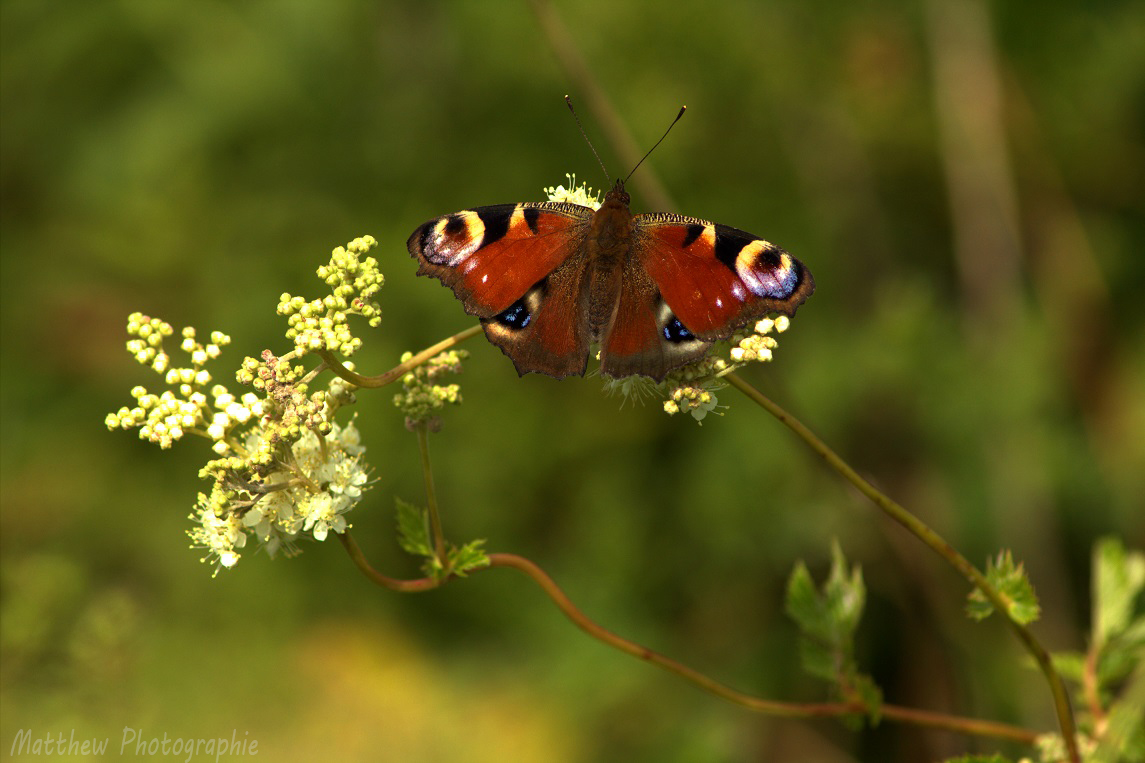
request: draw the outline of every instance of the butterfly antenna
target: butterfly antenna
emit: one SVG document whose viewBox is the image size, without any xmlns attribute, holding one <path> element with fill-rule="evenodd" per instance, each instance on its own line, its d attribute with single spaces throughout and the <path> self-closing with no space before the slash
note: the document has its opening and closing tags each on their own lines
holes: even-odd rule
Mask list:
<svg viewBox="0 0 1145 763">
<path fill-rule="evenodd" d="M 583 137 L 597 159 L 610 185 L 612 180 L 603 162 L 600 158 L 595 148 L 588 137 L 574 108 L 570 96 L 566 94 L 565 99 L 567 105 L 570 110 Z"/>
<path fill-rule="evenodd" d="M 685 113 L 687 106 L 683 105 L 673 121 L 659 140 L 653 145 L 633 168 L 624 180 L 625 184 L 636 170 L 660 144 L 667 136 L 670 131 Z"/>
</svg>

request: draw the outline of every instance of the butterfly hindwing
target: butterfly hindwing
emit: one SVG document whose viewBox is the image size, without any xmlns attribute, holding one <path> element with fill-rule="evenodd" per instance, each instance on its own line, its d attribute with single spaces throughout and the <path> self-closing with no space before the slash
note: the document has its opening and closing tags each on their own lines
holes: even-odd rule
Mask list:
<svg viewBox="0 0 1145 763">
<path fill-rule="evenodd" d="M 811 273 L 785 250 L 744 231 L 698 219 L 669 214 L 635 215 L 634 238 L 638 258 L 658 288 L 663 299 L 684 327 L 701 339 L 711 341 L 728 337 L 738 328 L 771 312 L 793 315 L 796 308 L 815 290 Z"/>
<path fill-rule="evenodd" d="M 582 250 L 574 253 L 562 265 L 535 285 L 507 310 L 493 317 L 481 320 L 487 338 L 509 357 L 520 375 L 530 372 L 540 372 L 556 378 L 583 374 L 586 368 L 591 338 L 588 322 L 587 290 L 582 288 L 586 261 Z"/>
<path fill-rule="evenodd" d="M 467 312 L 481 319 L 487 337 L 512 359 L 519 373 L 537 371 L 558 377 L 583 373 L 587 360 L 589 339 L 584 320 L 583 291 L 579 286 L 584 270 L 583 244 L 592 215 L 590 208 L 564 203 L 525 203 L 479 207 L 430 220 L 413 232 L 406 245 L 420 264 L 418 274 L 433 276 L 452 289 Z"/>
<path fill-rule="evenodd" d="M 711 343 L 701 340 L 684 327 L 661 297 L 658 287 L 636 258 L 630 258 L 627 263 L 614 320 L 602 343 L 601 360 L 601 372 L 614 377 L 620 377 L 638 374 L 661 380 L 670 369 L 699 360 L 706 352 Z"/>
</svg>

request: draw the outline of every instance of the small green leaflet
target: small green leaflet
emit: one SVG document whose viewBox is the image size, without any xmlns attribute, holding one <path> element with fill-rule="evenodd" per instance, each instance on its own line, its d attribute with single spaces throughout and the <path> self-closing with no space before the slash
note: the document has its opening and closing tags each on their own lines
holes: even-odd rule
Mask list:
<svg viewBox="0 0 1145 763">
<path fill-rule="evenodd" d="M 994 559 L 988 560 L 986 574 L 987 580 L 1006 602 L 1009 617 L 1019 624 L 1027 624 L 1037 619 L 1040 614 L 1040 608 L 1035 593 L 1021 563 L 1015 563 L 1010 550 L 1004 550 Z M 994 612 L 994 606 L 977 587 L 969 594 L 966 609 L 968 616 L 977 620 L 983 620 Z"/>
</svg>

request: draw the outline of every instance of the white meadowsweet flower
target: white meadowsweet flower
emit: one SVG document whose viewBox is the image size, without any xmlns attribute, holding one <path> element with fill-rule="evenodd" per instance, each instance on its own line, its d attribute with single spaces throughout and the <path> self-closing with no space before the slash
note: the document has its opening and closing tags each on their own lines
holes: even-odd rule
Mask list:
<svg viewBox="0 0 1145 763">
<path fill-rule="evenodd" d="M 233 512 L 220 518 L 213 507 L 218 503 L 218 495 L 214 492 L 210 498 L 203 494 L 199 494 L 199 503 L 193 518 L 197 520 L 197 526 L 189 532 L 194 547 L 205 548 L 208 554 L 202 560 L 207 561 L 213 557 L 217 564 L 225 568 L 231 568 L 237 563 L 241 555 L 236 551 L 246 546 L 246 535 L 242 529 L 240 521 Z"/>
<path fill-rule="evenodd" d="M 248 535 L 261 542 L 271 557 L 282 551 L 289 556 L 297 553 L 297 542 L 307 536 L 319 541 L 327 539 L 331 532 L 342 534 L 349 526 L 347 516 L 360 499 L 369 482 L 368 471 L 360 457 L 364 451 L 358 432 L 352 422 L 343 427 L 333 423 L 323 442 L 313 430 L 305 430 L 292 445 L 293 458 L 289 468 L 285 466 L 265 476 L 258 491 L 252 494 L 243 490 L 235 500 L 224 495 L 219 511 L 241 517 L 234 526 L 244 539 Z M 274 450 L 260 425 L 245 434 L 245 448 L 252 453 Z M 213 555 L 223 569 L 222 555 L 227 549 L 224 542 Z M 200 538 L 202 531 L 198 528 L 191 533 L 199 545 L 206 545 Z M 239 501 L 243 509 L 237 510 L 233 500 Z M 220 421 L 223 413 L 215 416 Z"/>
</svg>

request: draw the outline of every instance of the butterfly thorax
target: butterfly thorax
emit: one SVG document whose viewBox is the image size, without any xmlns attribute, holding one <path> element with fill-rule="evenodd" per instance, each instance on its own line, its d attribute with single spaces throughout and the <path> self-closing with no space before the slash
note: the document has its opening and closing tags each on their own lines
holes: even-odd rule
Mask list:
<svg viewBox="0 0 1145 763">
<path fill-rule="evenodd" d="M 594 266 L 605 268 L 622 263 L 627 253 L 631 238 L 633 217 L 628 205 L 628 197 L 626 193 L 618 197 L 615 190 L 609 192 L 600 208 L 595 212 L 591 220 L 587 244 L 590 248 L 589 255 Z"/>
<path fill-rule="evenodd" d="M 606 194 L 604 202 L 594 214 L 590 223 L 590 231 L 585 243 L 587 249 L 588 321 L 592 335 L 599 338 L 612 323 L 622 286 L 626 259 L 629 255 L 632 232 L 632 214 L 629 208 L 629 196 L 624 190 L 623 181 L 617 181 L 616 186 Z"/>
</svg>

